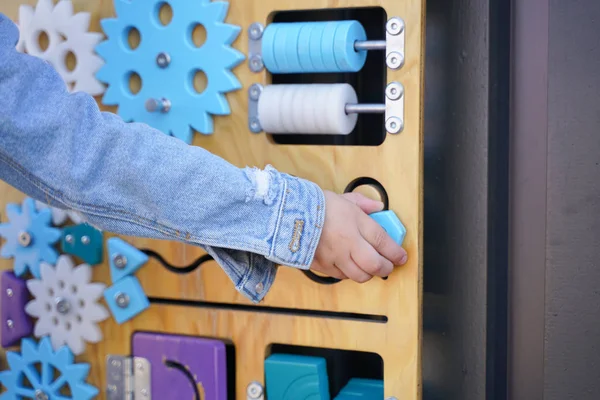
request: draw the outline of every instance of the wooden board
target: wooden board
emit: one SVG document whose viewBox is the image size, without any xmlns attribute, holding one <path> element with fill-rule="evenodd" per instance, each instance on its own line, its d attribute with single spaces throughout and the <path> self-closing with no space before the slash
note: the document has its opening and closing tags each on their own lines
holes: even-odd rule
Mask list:
<svg viewBox="0 0 600 400">
<path fill-rule="evenodd" d="M 275 144 L 263 134 L 251 134 L 247 127 L 247 87 L 256 82 L 267 84 L 270 78 L 267 73 L 251 73 L 246 62 L 233 70 L 244 86 L 242 90 L 227 95 L 232 111 L 230 116 L 215 118 L 215 133 L 211 136 L 196 135 L 193 144 L 205 148 L 238 166 L 271 164 L 279 170 L 314 181 L 325 189 L 342 192 L 348 183 L 357 177 L 366 176 L 378 179 L 388 192 L 391 209 L 396 212 L 407 228 L 405 247 L 410 255 L 407 265 L 397 269 L 387 280 L 375 279 L 363 285 L 345 282 L 330 286 L 319 285 L 309 280 L 296 270 L 284 267 L 280 268 L 275 283 L 262 304 L 253 305 L 239 294 L 216 263 L 210 262 L 188 275 L 173 274 L 152 260 L 136 274 L 150 297 L 248 305 L 258 312 L 153 304 L 150 309 L 128 323 L 117 325 L 112 318 L 100 324 L 106 337 L 101 343 L 88 347 L 86 353 L 77 359 L 93 363 L 89 382 L 105 390 L 104 362 L 106 354 L 130 354 L 130 336 L 133 331 L 146 330 L 226 338 L 234 342 L 236 350 L 237 399 L 244 399 L 246 385 L 253 380 L 263 382 L 263 358 L 270 343 L 280 343 L 376 352 L 384 358 L 385 395 L 405 399 L 418 399 L 421 395 L 421 331 L 423 156 L 422 111 L 424 56 L 424 0 L 290 0 L 285 2 L 272 0 L 231 0 L 227 22 L 244 27 L 234 46 L 247 55 L 247 27 L 253 22 L 267 23 L 271 12 L 278 10 L 364 7 L 382 6 L 388 17 L 399 16 L 406 22 L 406 53 L 404 66 L 398 71 L 387 70 L 387 81 L 400 81 L 405 87 L 405 129 L 400 135 L 388 135 L 382 145 L 374 147 L 286 145 Z M 185 265 L 204 253 L 200 249 L 179 243 L 126 237 L 126 240 L 140 248 L 152 248 L 174 264 Z M 387 323 L 379 323 L 283 314 L 261 313 L 260 306 L 380 315 L 387 316 Z M 112 0 L 73 0 L 74 10 L 91 12 L 91 30 L 101 32 L 99 20 L 114 16 Z M 21 200 L 24 195 L 0 182 L 0 214 L 4 222 L 4 204 Z M 0 4 L 0 11 L 17 21 L 19 3 L 35 5 L 35 1 L 6 0 Z M 95 279 L 110 284 L 107 262 L 94 268 Z M 12 261 L 0 259 L 0 268 L 12 268 Z M 104 110 L 112 111 L 116 109 L 101 106 Z"/>
</svg>

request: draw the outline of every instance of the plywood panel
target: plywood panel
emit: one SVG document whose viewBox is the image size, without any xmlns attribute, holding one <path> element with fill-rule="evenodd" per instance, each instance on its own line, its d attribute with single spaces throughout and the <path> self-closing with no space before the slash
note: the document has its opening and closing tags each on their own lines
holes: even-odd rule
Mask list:
<svg viewBox="0 0 600 400">
<path fill-rule="evenodd" d="M 363 285 L 345 281 L 332 286 L 323 286 L 310 281 L 297 270 L 282 267 L 270 292 L 261 305 L 253 305 L 239 294 L 216 263 L 210 262 L 188 275 L 172 274 L 152 260 L 137 273 L 148 296 L 209 302 L 251 305 L 256 311 L 265 306 L 298 309 L 340 311 L 388 316 L 387 323 L 367 322 L 153 304 L 148 311 L 120 327 L 111 319 L 101 324 L 106 337 L 102 343 L 90 347 L 80 359 L 92 361 L 91 382 L 104 388 L 104 359 L 107 354 L 130 354 L 130 333 L 138 329 L 227 338 L 233 340 L 236 347 L 237 367 L 237 399 L 244 398 L 246 384 L 253 380 L 263 381 L 262 362 L 267 346 L 273 342 L 323 347 L 371 351 L 378 353 L 384 358 L 385 394 L 402 399 L 420 399 L 421 280 L 422 254 L 422 115 L 424 4 L 422 0 L 394 1 L 390 0 L 291 0 L 284 2 L 272 0 L 231 0 L 227 22 L 244 27 L 234 47 L 247 54 L 247 27 L 254 21 L 266 23 L 272 11 L 279 10 L 382 6 L 389 17 L 398 15 L 406 21 L 406 59 L 402 70 L 387 72 L 387 81 L 400 81 L 405 87 L 405 129 L 400 135 L 388 135 L 382 145 L 374 147 L 286 145 L 276 145 L 263 134 L 251 134 L 247 127 L 247 87 L 256 82 L 267 84 L 270 78 L 267 73 L 251 73 L 246 62 L 233 70 L 244 86 L 242 90 L 227 95 L 233 115 L 215 118 L 215 133 L 211 136 L 196 135 L 193 144 L 205 148 L 238 166 L 271 164 L 279 170 L 314 181 L 325 189 L 341 192 L 355 178 L 365 175 L 376 179 L 387 189 L 391 209 L 398 214 L 407 228 L 405 246 L 409 254 L 408 264 L 398 269 L 387 280 L 375 279 Z M 200 249 L 179 243 L 127 237 L 126 240 L 141 248 L 152 248 L 175 265 L 185 265 L 204 253 Z M 99 19 L 114 16 L 112 1 L 73 0 L 74 10 L 92 12 L 91 30 L 100 31 Z M 7 0 L 0 5 L 1 12 L 16 20 L 19 4 L 36 4 L 32 1 Z M 0 207 L 11 201 L 19 201 L 24 195 L 2 183 L 0 189 Z M 95 279 L 109 283 L 108 265 L 104 264 L 94 268 Z M 5 269 L 12 265 L 10 260 L 0 260 L 0 266 Z M 105 111 L 116 110 L 101 106 Z"/>
</svg>

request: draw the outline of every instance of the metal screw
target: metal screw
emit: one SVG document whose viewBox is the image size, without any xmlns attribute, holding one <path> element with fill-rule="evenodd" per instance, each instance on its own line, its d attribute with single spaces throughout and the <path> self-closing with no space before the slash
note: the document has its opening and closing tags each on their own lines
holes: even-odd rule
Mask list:
<svg viewBox="0 0 600 400">
<path fill-rule="evenodd" d="M 24 232 L 19 232 L 18 237 L 18 242 L 19 242 L 21 246 L 26 247 L 30 245 L 32 240 L 31 235 L 27 232 L 26 232 L 22 231 Z"/>
<path fill-rule="evenodd" d="M 252 72 L 258 72 L 262 70 L 264 66 L 264 64 L 260 55 L 254 55 L 249 59 L 250 64 L 250 68 Z"/>
<path fill-rule="evenodd" d="M 116 393 L 117 389 L 116 385 L 112 384 L 108 385 L 107 389 L 109 393 Z"/>
<path fill-rule="evenodd" d="M 55 305 L 58 313 L 64 315 L 68 313 L 71 309 L 71 305 L 70 303 L 67 299 L 60 297 L 59 297 L 55 299 Z"/>
<path fill-rule="evenodd" d="M 9 329 L 12 329 L 14 325 L 14 322 L 10 319 L 9 318 L 6 322 L 7 325 Z"/>
<path fill-rule="evenodd" d="M 149 98 L 145 103 L 145 109 L 149 112 L 154 112 L 159 111 L 165 113 L 169 111 L 171 107 L 171 105 L 170 101 L 164 98 L 160 99 L 160 100 L 152 98 Z"/>
<path fill-rule="evenodd" d="M 161 68 L 166 68 L 170 63 L 171 59 L 169 54 L 167 53 L 162 52 L 158 54 L 156 60 L 157 65 Z"/>
<path fill-rule="evenodd" d="M 250 99 L 257 102 L 262 92 L 262 86 L 258 84 L 252 84 L 249 89 L 249 93 Z"/>
<path fill-rule="evenodd" d="M 148 390 L 144 388 L 143 390 L 142 388 L 140 392 L 144 397 L 148 397 Z"/>
<path fill-rule="evenodd" d="M 395 134 L 399 132 L 403 129 L 403 122 L 397 117 L 391 117 L 387 119 L 385 124 L 386 128 L 387 131 L 392 134 Z"/>
<path fill-rule="evenodd" d="M 250 39 L 255 40 L 259 40 L 262 36 L 264 31 L 264 27 L 259 23 L 254 23 L 249 26 L 249 27 L 248 31 Z"/>
<path fill-rule="evenodd" d="M 138 370 L 139 371 L 143 371 L 144 368 L 142 363 L 140 362 L 136 362 L 136 367 Z"/>
<path fill-rule="evenodd" d="M 396 100 L 402 97 L 404 91 L 403 87 L 400 83 L 396 82 L 392 82 L 386 87 L 386 91 L 385 92 L 388 99 L 392 100 Z"/>
<path fill-rule="evenodd" d="M 34 394 L 35 398 L 35 400 L 47 400 L 49 399 L 48 395 L 43 392 L 43 391 L 39 389 L 37 390 L 36 390 Z"/>
<path fill-rule="evenodd" d="M 387 23 L 386 24 L 386 31 L 390 34 L 395 36 L 398 35 L 403 32 L 404 28 L 404 21 L 401 19 L 397 17 L 392 17 L 394 18 L 389 19 Z"/>
<path fill-rule="evenodd" d="M 121 308 L 126 308 L 129 304 L 129 298 L 127 294 L 120 292 L 118 292 L 115 296 L 115 300 L 117 305 Z"/>
<path fill-rule="evenodd" d="M 256 382 L 252 382 L 248 385 L 247 390 L 247 396 L 251 399 L 259 399 L 262 397 L 263 393 L 263 387 L 260 383 Z"/>
<path fill-rule="evenodd" d="M 13 295 L 14 294 L 12 289 L 11 288 L 7 288 L 6 291 L 6 293 L 8 297 L 12 297 Z"/>
<path fill-rule="evenodd" d="M 113 258 L 113 262 L 116 268 L 120 269 L 124 269 L 126 267 L 127 263 L 127 259 L 124 255 L 118 254 L 116 254 Z"/>
<path fill-rule="evenodd" d="M 386 64 L 389 68 L 394 69 L 399 69 L 404 63 L 404 58 L 401 53 L 395 52 L 391 52 L 387 55 L 386 60 Z"/>
<path fill-rule="evenodd" d="M 74 239 L 73 235 L 69 234 L 67 236 L 66 234 L 65 240 L 67 243 L 72 244 L 74 243 Z"/>
<path fill-rule="evenodd" d="M 82 236 L 81 239 L 82 244 L 84 245 L 88 245 L 90 242 L 90 237 L 88 236 Z"/>
<path fill-rule="evenodd" d="M 255 133 L 257 133 L 261 131 L 261 127 L 259 122 L 257 118 L 252 118 L 250 121 L 250 130 Z"/>
</svg>

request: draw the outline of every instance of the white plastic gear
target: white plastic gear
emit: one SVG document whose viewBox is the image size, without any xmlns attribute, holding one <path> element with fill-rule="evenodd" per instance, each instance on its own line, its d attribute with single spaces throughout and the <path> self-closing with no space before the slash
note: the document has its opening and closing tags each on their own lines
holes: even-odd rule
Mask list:
<svg viewBox="0 0 600 400">
<path fill-rule="evenodd" d="M 96 302 L 102 295 L 105 288 L 104 283 L 90 283 L 92 274 L 91 267 L 85 263 L 76 267 L 69 256 L 60 255 L 55 267 L 47 263 L 41 263 L 41 279 L 31 279 L 27 281 L 27 286 L 30 292 L 34 297 L 25 307 L 26 313 L 36 318 L 34 334 L 37 338 L 49 335 L 54 351 L 66 344 L 75 355 L 81 354 L 85 349 L 85 342 L 96 343 L 102 339 L 102 332 L 95 323 L 105 320 L 109 315 L 106 309 Z"/>
<path fill-rule="evenodd" d="M 50 209 L 52 216 L 52 224 L 55 226 L 60 226 L 67 222 L 67 219 L 69 219 L 75 224 L 80 224 L 83 222 L 83 218 L 74 210 L 65 210 L 50 206 L 38 200 L 35 201 L 36 209 L 39 211 L 43 209 Z"/>
<path fill-rule="evenodd" d="M 90 13 L 84 12 L 73 14 L 73 8 L 70 0 L 61 0 L 55 6 L 52 0 L 39 0 L 35 8 L 28 5 L 21 5 L 19 11 L 19 23 L 20 37 L 17 46 L 17 50 L 40 58 L 50 62 L 66 83 L 68 89 L 73 92 L 85 92 L 93 96 L 104 94 L 105 86 L 94 77 L 96 73 L 105 62 L 95 53 L 95 46 L 102 40 L 103 34 L 96 32 L 89 32 Z M 75 55 L 76 61 L 75 67 L 71 72 L 67 67 L 65 59 L 69 51 Z M 46 32 L 49 42 L 47 49 L 42 50 L 39 44 L 39 36 L 41 32 Z"/>
</svg>

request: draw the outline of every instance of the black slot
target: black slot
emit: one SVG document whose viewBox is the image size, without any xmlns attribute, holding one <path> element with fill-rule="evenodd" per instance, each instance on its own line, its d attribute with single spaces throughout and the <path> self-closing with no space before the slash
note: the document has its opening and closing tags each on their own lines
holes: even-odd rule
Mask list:
<svg viewBox="0 0 600 400">
<path fill-rule="evenodd" d="M 368 51 L 365 65 L 361 70 L 355 73 L 318 73 L 296 74 L 272 74 L 272 84 L 335 83 L 349 83 L 356 91 L 359 103 L 384 103 L 387 78 L 387 68 L 385 62 L 385 50 Z M 377 146 L 383 143 L 386 136 L 384 114 L 360 114 L 355 129 L 348 135 L 309 135 L 277 134 L 271 135 L 275 143 L 290 145 L 332 145 Z M 358 20 L 363 26 L 367 34 L 367 40 L 385 40 L 385 26 L 387 19 L 385 10 L 380 7 L 364 7 L 362 8 L 329 9 L 294 11 L 283 11 L 274 13 L 273 22 L 329 21 L 346 20 Z"/>
</svg>

